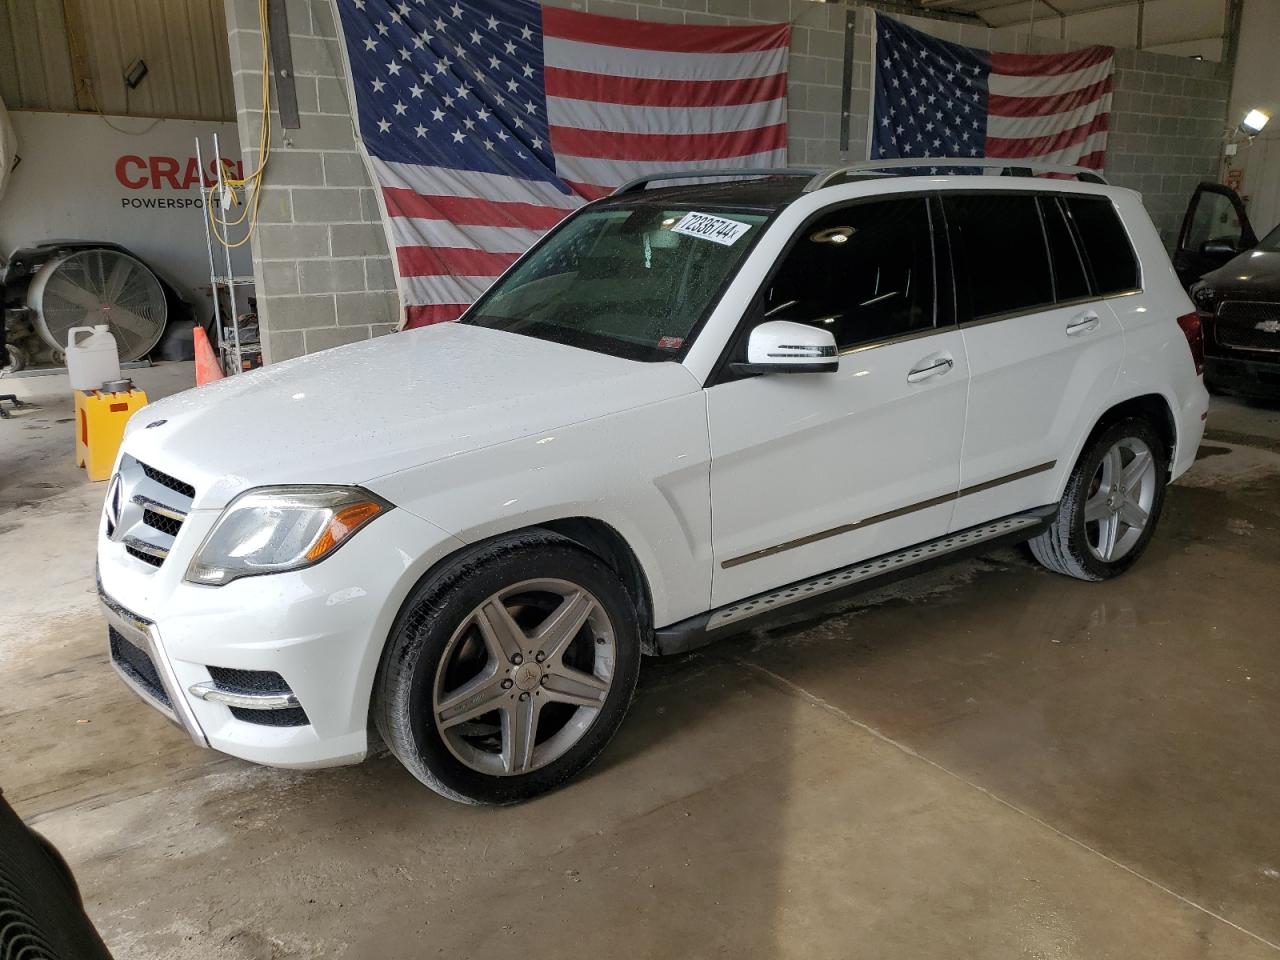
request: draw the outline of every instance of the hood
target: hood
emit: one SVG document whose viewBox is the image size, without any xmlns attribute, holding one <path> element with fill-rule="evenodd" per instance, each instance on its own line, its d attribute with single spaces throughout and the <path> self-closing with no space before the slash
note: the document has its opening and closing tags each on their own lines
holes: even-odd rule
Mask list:
<svg viewBox="0 0 1280 960">
<path fill-rule="evenodd" d="M 1280 301 L 1280 253 L 1255 248 L 1239 255 L 1220 268 L 1206 274 L 1201 278 L 1216 292 L 1216 299 L 1223 299 L 1224 293 L 1228 299 L 1254 299 L 1266 301 Z"/>
<path fill-rule="evenodd" d="M 360 484 L 394 472 L 543 431 L 699 390 L 697 381 L 681 364 L 635 362 L 519 335 L 468 325 L 445 323 L 323 351 L 180 393 L 143 408 L 130 421 L 124 445 L 130 455 L 196 487 L 195 508 L 219 508 L 248 487 L 281 483 Z"/>
</svg>

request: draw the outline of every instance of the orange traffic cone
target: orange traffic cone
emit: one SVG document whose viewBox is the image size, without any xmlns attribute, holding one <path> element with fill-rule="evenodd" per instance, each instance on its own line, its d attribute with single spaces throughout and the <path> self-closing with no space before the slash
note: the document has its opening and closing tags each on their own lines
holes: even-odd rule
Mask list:
<svg viewBox="0 0 1280 960">
<path fill-rule="evenodd" d="M 201 325 L 195 324 L 194 331 L 195 376 L 197 386 L 222 379 L 225 375 L 218 362 L 205 331 Z"/>
</svg>

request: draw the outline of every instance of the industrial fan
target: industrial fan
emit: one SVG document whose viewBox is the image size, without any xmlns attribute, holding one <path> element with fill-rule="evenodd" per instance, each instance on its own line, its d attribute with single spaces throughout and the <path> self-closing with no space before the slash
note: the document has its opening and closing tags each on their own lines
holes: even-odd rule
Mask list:
<svg viewBox="0 0 1280 960">
<path fill-rule="evenodd" d="M 116 340 L 121 362 L 136 361 L 147 355 L 164 334 L 168 311 L 165 291 L 153 271 L 138 259 L 117 249 L 91 248 L 78 250 L 46 261 L 32 278 L 27 291 L 27 304 L 34 315 L 34 325 L 41 338 L 54 350 L 64 351 L 71 327 L 107 324 Z"/>
</svg>

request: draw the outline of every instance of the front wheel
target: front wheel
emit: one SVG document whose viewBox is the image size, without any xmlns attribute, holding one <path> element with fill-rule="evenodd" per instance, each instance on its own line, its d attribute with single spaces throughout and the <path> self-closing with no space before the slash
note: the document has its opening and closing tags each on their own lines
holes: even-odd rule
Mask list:
<svg viewBox="0 0 1280 960">
<path fill-rule="evenodd" d="M 1087 446 L 1068 481 L 1057 516 L 1049 528 L 1029 542 L 1033 556 L 1047 569 L 1080 579 L 1096 581 L 1114 577 L 1132 565 L 1150 542 L 1162 508 L 1168 473 L 1168 455 L 1163 440 L 1146 420 L 1130 417 L 1107 428 Z"/>
<path fill-rule="evenodd" d="M 596 556 L 555 534 L 535 532 L 493 543 L 451 562 L 417 588 L 401 612 L 385 652 L 375 692 L 374 722 L 394 754 L 420 781 L 449 798 L 471 803 L 512 803 L 549 791 L 579 772 L 599 754 L 622 721 L 636 686 L 640 655 L 639 624 L 635 604 L 617 575 Z"/>
</svg>

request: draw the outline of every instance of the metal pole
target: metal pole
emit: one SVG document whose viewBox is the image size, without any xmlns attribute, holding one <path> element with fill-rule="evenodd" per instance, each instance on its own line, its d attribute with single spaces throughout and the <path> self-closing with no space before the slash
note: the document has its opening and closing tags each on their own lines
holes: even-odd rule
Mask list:
<svg viewBox="0 0 1280 960">
<path fill-rule="evenodd" d="M 205 169 L 203 163 L 200 139 L 196 136 L 195 141 L 202 205 L 201 212 L 204 219 L 204 228 L 209 265 L 209 270 L 215 327 L 221 345 L 222 323 L 220 305 L 220 296 L 216 270 L 212 248 L 211 224 L 209 218 L 212 212 L 209 207 L 209 193 L 205 178 Z"/>
<path fill-rule="evenodd" d="M 235 365 L 235 373 L 241 372 L 243 368 L 238 320 L 238 309 L 236 300 L 235 279 L 232 266 L 230 246 L 226 243 L 224 238 L 223 247 L 226 273 L 225 280 L 228 288 L 233 336 L 233 353 Z M 218 134 L 213 135 L 220 198 L 226 196 L 223 175 L 223 167 Z"/>
</svg>

